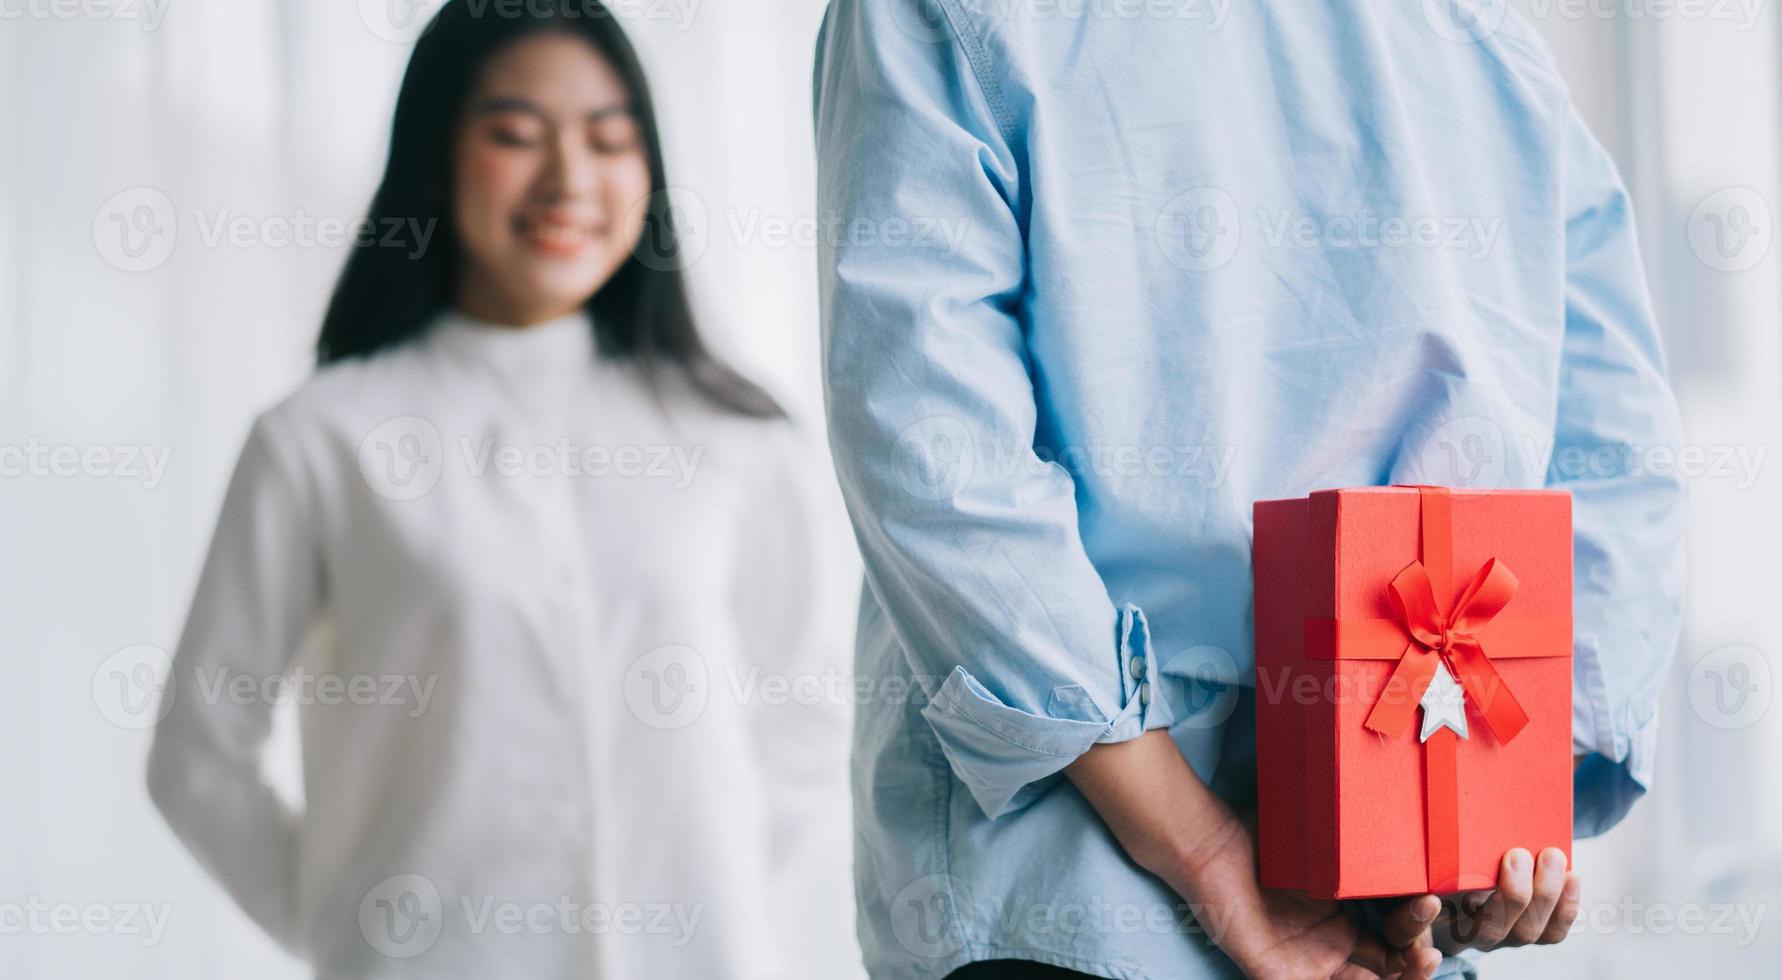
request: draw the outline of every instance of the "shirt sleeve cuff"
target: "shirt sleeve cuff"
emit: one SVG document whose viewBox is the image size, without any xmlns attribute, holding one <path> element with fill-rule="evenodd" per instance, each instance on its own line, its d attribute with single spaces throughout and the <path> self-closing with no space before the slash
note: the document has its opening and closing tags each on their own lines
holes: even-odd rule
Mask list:
<svg viewBox="0 0 1782 980">
<path fill-rule="evenodd" d="M 953 771 L 990 820 L 1027 806 L 1046 787 L 1042 785 L 1096 744 L 1127 741 L 1142 734 L 1151 697 L 1148 629 L 1141 611 L 1129 605 L 1119 610 L 1115 662 L 1109 669 L 1118 671 L 1118 710 L 1110 717 L 1081 682 L 1055 685 L 1042 712 L 1004 702 L 962 666 L 957 665 L 921 712 L 933 729 Z M 1109 689 L 1106 677 L 1093 678 L 1098 688 Z"/>
<path fill-rule="evenodd" d="M 1583 758 L 1574 776 L 1574 837 L 1583 838 L 1598 836 L 1618 824 L 1650 787 L 1656 754 L 1657 724 L 1655 704 L 1627 705 L 1618 713 L 1611 702 L 1597 639 L 1587 636 L 1580 638 L 1574 649 L 1573 752 Z"/>
</svg>

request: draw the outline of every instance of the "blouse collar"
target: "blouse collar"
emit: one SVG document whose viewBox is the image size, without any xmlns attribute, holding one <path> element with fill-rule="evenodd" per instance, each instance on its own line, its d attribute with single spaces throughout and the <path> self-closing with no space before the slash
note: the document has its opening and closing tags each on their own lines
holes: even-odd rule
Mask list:
<svg viewBox="0 0 1782 980">
<path fill-rule="evenodd" d="M 533 372 L 568 369 L 586 365 L 595 358 L 596 348 L 592 318 L 584 308 L 558 318 L 526 326 L 501 325 L 477 319 L 452 308 L 441 314 L 433 332 L 440 341 L 471 359 L 481 361 L 498 370 L 519 370 Z"/>
</svg>

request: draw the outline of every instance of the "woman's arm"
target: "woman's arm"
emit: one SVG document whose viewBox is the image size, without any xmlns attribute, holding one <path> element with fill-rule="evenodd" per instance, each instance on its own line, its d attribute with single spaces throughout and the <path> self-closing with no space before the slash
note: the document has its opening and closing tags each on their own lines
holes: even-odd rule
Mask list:
<svg viewBox="0 0 1782 980">
<path fill-rule="evenodd" d="M 750 688 L 758 692 L 769 677 L 786 679 L 785 697 L 756 697 L 743 706 L 765 784 L 771 819 L 770 865 L 775 906 L 796 909 L 794 933 L 784 937 L 800 963 L 836 979 L 858 975 L 851 885 L 846 863 L 835 860 L 852 846 L 847 804 L 851 643 L 860 576 L 839 500 L 820 448 L 797 437 L 791 426 L 782 425 L 756 449 L 765 464 L 741 518 L 735 606 L 750 670 L 760 671 Z"/>
<path fill-rule="evenodd" d="M 261 695 L 268 679 L 285 674 L 320 601 L 321 582 L 309 488 L 300 483 L 276 416 L 268 415 L 254 425 L 232 478 L 163 696 L 173 702 L 156 732 L 147 770 L 150 795 L 176 834 L 249 916 L 290 951 L 301 952 L 302 941 L 292 899 L 297 816 L 263 779 L 260 757 L 270 729 L 272 705 Z M 230 681 L 243 676 L 253 680 L 252 693 L 244 699 Z"/>
</svg>

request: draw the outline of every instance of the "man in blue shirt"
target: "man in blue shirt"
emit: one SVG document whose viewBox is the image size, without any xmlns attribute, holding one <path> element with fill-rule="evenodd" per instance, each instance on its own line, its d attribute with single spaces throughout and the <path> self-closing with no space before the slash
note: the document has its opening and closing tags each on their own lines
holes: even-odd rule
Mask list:
<svg viewBox="0 0 1782 980">
<path fill-rule="evenodd" d="M 1561 487 L 1574 494 L 1576 822 L 1581 837 L 1612 827 L 1651 781 L 1657 691 L 1680 632 L 1682 487 L 1633 459 L 1633 450 L 1680 441 L 1625 192 L 1609 158 L 1578 118 L 1548 52 L 1523 20 L 1480 17 L 1471 0 L 833 0 L 818 46 L 816 115 L 820 172 L 824 362 L 832 447 L 867 566 L 857 657 L 864 690 L 855 730 L 856 867 L 862 946 L 874 976 L 924 978 L 1058 969 L 1104 977 L 1193 978 L 1235 975 L 1414 976 L 1469 970 L 1473 950 L 1562 939 L 1578 911 L 1578 880 L 1559 851 L 1506 854 L 1497 890 L 1448 905 L 1428 896 L 1402 902 L 1365 928 L 1338 906 L 1258 889 L 1244 812 L 1254 805 L 1250 503 L 1342 486 L 1427 482 L 1478 488 Z"/>
</svg>

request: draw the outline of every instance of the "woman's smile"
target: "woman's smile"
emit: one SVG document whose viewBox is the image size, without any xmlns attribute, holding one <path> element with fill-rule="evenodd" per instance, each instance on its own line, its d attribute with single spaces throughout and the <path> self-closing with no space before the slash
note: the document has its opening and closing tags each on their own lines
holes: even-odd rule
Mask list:
<svg viewBox="0 0 1782 980">
<path fill-rule="evenodd" d="M 588 250 L 604 237 L 607 230 L 602 222 L 596 219 L 553 210 L 528 212 L 516 216 L 513 223 L 514 232 L 521 242 L 535 252 L 552 257 L 574 257 Z"/>
</svg>

